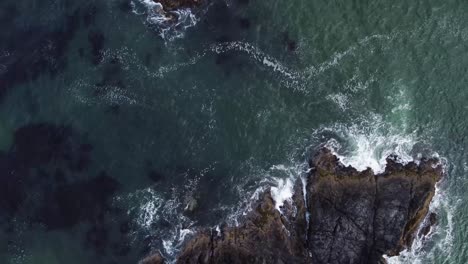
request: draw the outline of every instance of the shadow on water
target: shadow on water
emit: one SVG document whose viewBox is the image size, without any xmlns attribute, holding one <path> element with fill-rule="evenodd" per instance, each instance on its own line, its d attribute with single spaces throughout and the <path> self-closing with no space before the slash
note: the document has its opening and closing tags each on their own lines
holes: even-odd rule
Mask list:
<svg viewBox="0 0 468 264">
<path fill-rule="evenodd" d="M 72 233 L 77 228 L 82 229 L 84 233 L 73 234 L 77 239 L 81 239 L 85 249 L 92 250 L 98 256 L 96 260 L 103 258 L 127 258 L 134 259 L 140 257 L 141 252 L 144 245 L 137 242 L 134 246 L 135 252 L 130 252 L 130 239 L 128 235 L 133 227 L 124 210 L 114 205 L 112 199 L 120 189 L 120 183 L 104 171 L 93 172 L 89 165 L 95 162 L 92 158 L 93 146 L 86 142 L 86 136 L 78 133 L 69 126 L 46 123 L 27 124 L 17 129 L 14 133 L 13 143 L 9 151 L 0 153 L 0 227 L 7 235 L 12 244 L 19 243 L 15 246 L 21 249 L 21 232 L 17 234 L 17 223 L 26 223 L 29 229 L 43 229 L 48 232 L 55 231 Z M 51 241 L 46 243 L 55 243 Z"/>
<path fill-rule="evenodd" d="M 1 1 L 0 6 L 0 64 L 3 68 L 0 72 L 0 98 L 16 85 L 33 81 L 42 76 L 54 78 L 65 70 L 70 62 L 67 54 L 71 42 L 76 36 L 79 30 L 83 28 L 90 28 L 88 35 L 90 47 L 89 57 L 93 64 L 98 64 L 102 59 L 102 52 L 105 41 L 104 35 L 100 30 L 95 28 L 95 20 L 101 9 L 99 3 L 87 2 L 77 4 L 66 0 L 55 3 L 62 6 L 63 11 L 49 10 L 47 5 L 40 5 L 31 10 L 22 8 L 26 4 L 20 1 Z M 51 18 L 42 18 L 43 14 L 51 13 Z M 88 50 L 81 49 L 79 52 L 83 57 Z"/>
</svg>

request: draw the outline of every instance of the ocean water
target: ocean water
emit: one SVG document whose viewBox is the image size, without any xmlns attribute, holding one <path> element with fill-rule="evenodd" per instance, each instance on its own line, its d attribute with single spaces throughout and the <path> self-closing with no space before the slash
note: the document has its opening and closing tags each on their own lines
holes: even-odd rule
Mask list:
<svg viewBox="0 0 468 264">
<path fill-rule="evenodd" d="M 333 149 L 344 163 L 362 169 L 370 167 L 377 172 L 384 168 L 386 155 L 397 154 L 403 162 L 437 155 L 445 165 L 445 178 L 438 186 L 431 210 L 438 214 L 438 224 L 427 239 L 415 241 L 411 249 L 389 259 L 389 263 L 468 263 L 468 208 L 466 204 L 468 187 L 468 103 L 468 2 L 452 0 L 338 1 L 304 0 L 291 1 L 229 0 L 211 1 L 198 10 L 178 10 L 180 19 L 175 25 L 157 14 L 158 6 L 147 0 L 72 1 L 68 0 L 1 0 L 0 6 L 0 263 L 14 264 L 97 263 L 135 263 L 152 252 L 159 251 L 171 261 L 185 242 L 198 228 L 213 227 L 224 223 L 235 224 L 261 190 L 270 186 L 278 204 L 290 197 L 292 182 L 305 175 L 307 158 L 318 147 L 325 145 Z M 183 212 L 193 198 L 198 202 L 194 213 Z"/>
</svg>

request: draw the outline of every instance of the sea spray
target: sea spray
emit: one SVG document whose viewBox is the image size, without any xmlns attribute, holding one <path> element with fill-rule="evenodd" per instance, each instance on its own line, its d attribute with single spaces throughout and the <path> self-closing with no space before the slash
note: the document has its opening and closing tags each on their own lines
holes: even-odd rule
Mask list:
<svg viewBox="0 0 468 264">
<path fill-rule="evenodd" d="M 146 15 L 146 21 L 150 26 L 155 28 L 155 29 L 162 38 L 167 41 L 172 41 L 176 39 L 184 37 L 186 29 L 196 25 L 198 21 L 198 17 L 193 12 L 191 8 L 182 8 L 172 11 L 165 11 L 160 3 L 150 0 L 134 0 L 137 2 L 132 1 L 132 5 L 133 13 L 140 15 Z"/>
<path fill-rule="evenodd" d="M 353 167 L 360 171 L 370 168 L 376 173 L 380 173 L 384 171 L 387 157 L 394 155 L 398 156 L 398 162 L 405 163 L 414 160 L 412 153 L 413 148 L 417 142 L 415 135 L 400 133 L 398 129 L 394 128 L 389 124 L 385 122 L 381 116 L 376 114 L 369 114 L 370 118 L 361 120 L 353 124 L 346 124 L 338 123 L 331 126 L 318 129 L 313 136 L 313 140 L 316 141 L 327 135 L 325 146 L 331 149 L 344 165 Z M 312 147 L 316 146 L 315 142 Z"/>
<path fill-rule="evenodd" d="M 285 201 L 290 201 L 292 197 L 293 193 L 293 186 L 294 184 L 291 179 L 287 178 L 289 179 L 279 179 L 278 182 L 277 186 L 271 187 L 271 193 L 272 197 L 275 201 L 275 206 L 277 210 L 281 211 L 281 207 L 283 206 Z"/>
<path fill-rule="evenodd" d="M 135 231 L 142 233 L 145 236 L 149 236 L 153 237 L 158 241 L 151 241 L 151 244 L 162 244 L 163 255 L 169 259 L 173 258 L 178 253 L 187 237 L 194 233 L 193 226 L 194 222 L 181 213 L 183 204 L 180 200 L 177 194 L 173 194 L 171 199 L 165 199 L 151 187 L 136 191 L 125 196 L 115 198 L 116 203 L 130 205 L 127 214 L 132 217 L 139 228 Z M 161 221 L 169 221 L 172 225 L 163 227 L 157 227 Z M 134 234 L 136 238 L 138 234 Z"/>
<path fill-rule="evenodd" d="M 328 127 L 321 128 L 314 133 L 314 143 L 311 148 L 315 147 L 320 140 L 325 140 L 325 146 L 331 149 L 345 166 L 352 166 L 360 171 L 370 168 L 376 173 L 382 173 L 385 169 L 387 157 L 393 155 L 397 157 L 399 162 L 405 164 L 412 161 L 418 163 L 421 158 L 433 157 L 439 159 L 446 173 L 447 161 L 435 152 L 426 150 L 425 154 L 418 152 L 418 144 L 425 144 L 423 140 L 419 138 L 413 133 L 405 134 L 385 121 L 380 115 L 372 114 L 364 119 L 359 120 L 353 124 L 346 124 L 338 123 Z M 444 252 L 450 252 L 453 238 L 453 216 L 456 205 L 450 201 L 440 183 L 436 187 L 435 195 L 431 202 L 429 211 L 437 214 L 440 218 L 437 224 L 433 227 L 427 237 L 416 237 L 410 249 L 405 250 L 395 257 L 385 257 L 390 264 L 415 263 L 425 263 L 429 260 L 434 258 L 435 250 L 440 250 Z M 433 247 L 427 245 L 428 240 L 437 242 Z"/>
<path fill-rule="evenodd" d="M 238 189 L 238 195 L 240 198 L 240 202 L 233 209 L 230 214 L 226 218 L 227 225 L 239 226 L 243 219 L 249 212 L 253 210 L 252 206 L 252 202 L 258 200 L 261 196 L 261 194 L 268 190 L 270 191 L 275 202 L 275 206 L 281 213 L 281 206 L 287 201 L 291 201 L 295 181 L 304 175 L 307 171 L 307 163 L 303 162 L 296 162 L 291 159 L 288 163 L 273 165 L 266 169 L 260 169 L 253 164 L 249 165 L 255 167 L 254 171 L 261 180 L 256 184 L 256 189 L 247 189 L 241 184 L 235 187 Z"/>
</svg>

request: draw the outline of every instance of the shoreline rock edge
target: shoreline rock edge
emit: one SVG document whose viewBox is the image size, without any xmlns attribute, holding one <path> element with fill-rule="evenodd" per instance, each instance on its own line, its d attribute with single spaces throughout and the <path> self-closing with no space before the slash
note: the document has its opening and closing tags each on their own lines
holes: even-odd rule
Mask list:
<svg viewBox="0 0 468 264">
<path fill-rule="evenodd" d="M 398 163 L 396 157 L 388 157 L 384 173 L 376 174 L 370 169 L 360 172 L 351 166 L 345 167 L 329 149 L 323 147 L 309 161 L 310 171 L 307 175 L 304 187 L 301 178 L 297 180 L 294 187 L 292 199 L 284 203 L 280 213 L 275 207 L 275 202 L 269 190 L 261 194 L 258 200 L 253 202 L 252 209 L 240 225 L 235 227 L 224 227 L 217 231 L 213 229 L 199 231 L 185 246 L 177 258 L 176 263 L 192 264 L 199 263 L 321 263 L 339 264 L 344 263 L 386 263 L 383 255 L 394 256 L 410 246 L 416 235 L 427 235 L 427 230 L 417 233 L 429 212 L 429 205 L 435 193 L 436 183 L 440 181 L 443 175 L 443 170 L 437 159 L 423 159 L 418 164 L 411 162 L 405 165 Z M 140 262 L 147 264 L 158 264 L 166 262 L 158 253 Z"/>
</svg>

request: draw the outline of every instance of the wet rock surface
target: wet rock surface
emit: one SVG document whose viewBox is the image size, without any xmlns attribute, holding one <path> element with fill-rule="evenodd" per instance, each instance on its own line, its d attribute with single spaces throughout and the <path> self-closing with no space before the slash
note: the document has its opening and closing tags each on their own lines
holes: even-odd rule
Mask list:
<svg viewBox="0 0 468 264">
<path fill-rule="evenodd" d="M 224 227 L 217 230 L 203 230 L 190 240 L 177 258 L 177 263 L 385 263 L 382 254 L 393 256 L 410 246 L 418 229 L 428 214 L 429 204 L 435 192 L 435 185 L 442 177 L 442 169 L 435 159 L 423 160 L 418 164 L 411 162 L 405 165 L 398 163 L 396 157 L 388 157 L 387 166 L 383 173 L 375 175 L 371 169 L 360 172 L 351 167 L 346 167 L 327 149 L 322 149 L 309 161 L 310 171 L 306 178 L 306 187 L 300 179 L 296 183 L 291 201 L 285 203 L 280 212 L 275 207 L 275 203 L 269 191 L 262 194 L 259 200 L 254 203 L 251 211 L 238 227 Z M 435 223 L 435 215 L 431 215 L 426 222 Z"/>
<path fill-rule="evenodd" d="M 342 166 L 330 151 L 323 149 L 318 154 L 311 162 L 312 171 L 309 176 L 307 190 L 307 206 L 310 211 L 310 218 L 308 234 L 308 247 L 312 254 L 312 263 L 380 263 L 384 254 L 391 256 L 396 255 L 405 248 L 410 246 L 416 232 L 428 212 L 429 204 L 435 192 L 435 184 L 441 179 L 442 171 L 436 160 L 422 160 L 420 164 L 410 163 L 404 166 L 396 162 L 394 158 L 387 158 L 387 167 L 382 174 L 376 175 L 369 169 L 360 173 L 353 168 Z"/>
<path fill-rule="evenodd" d="M 165 262 L 162 256 L 158 253 L 155 254 L 144 259 L 139 263 L 141 264 L 164 264 Z"/>
<path fill-rule="evenodd" d="M 289 239 L 292 238 L 299 238 L 301 233 L 295 227 L 297 222 L 293 219 L 288 221 L 275 208 L 275 203 L 268 191 L 266 192 L 261 199 L 254 205 L 254 209 L 244 224 L 239 227 L 229 228 L 224 228 L 219 232 L 212 230 L 208 230 L 200 233 L 193 240 L 189 242 L 184 250 L 178 259 L 178 263 L 304 263 L 307 258 L 305 244 L 300 243 L 300 239 Z M 284 229 L 285 225 L 291 227 L 290 229 Z M 306 219 L 298 215 L 297 219 Z"/>
</svg>

